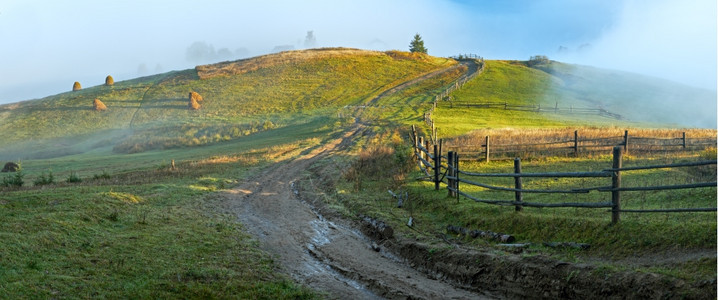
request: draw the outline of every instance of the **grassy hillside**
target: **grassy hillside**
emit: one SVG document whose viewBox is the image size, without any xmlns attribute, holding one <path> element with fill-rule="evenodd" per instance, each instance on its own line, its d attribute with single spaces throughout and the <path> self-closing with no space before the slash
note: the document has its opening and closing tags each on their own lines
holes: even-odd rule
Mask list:
<svg viewBox="0 0 718 300">
<path fill-rule="evenodd" d="M 45 150 L 41 154 L 27 149 L 49 149 L 57 155 L 80 153 L 94 148 L 114 147 L 115 152 L 131 153 L 149 150 L 193 146 L 236 139 L 256 132 L 306 122 L 308 115 L 334 115 L 337 108 L 350 104 L 360 104 L 387 89 L 393 86 L 431 71 L 457 63 L 452 60 L 392 51 L 380 52 L 345 49 L 318 49 L 274 54 L 251 59 L 199 67 L 195 70 L 178 71 L 116 83 L 112 86 L 98 86 L 48 97 L 38 100 L 0 106 L 0 136 L 10 147 L 4 149 L 4 159 L 54 156 Z M 194 111 L 187 108 L 189 91 L 196 91 L 204 97 L 201 109 Z M 104 113 L 92 110 L 92 100 L 98 98 L 109 107 Z M 94 134 L 105 138 L 96 140 Z"/>
<path fill-rule="evenodd" d="M 442 136 L 456 136 L 478 128 L 534 127 L 599 126 L 644 127 L 675 127 L 679 126 L 715 128 L 715 93 L 662 80 L 633 74 L 554 62 L 528 67 L 526 62 L 512 61 L 487 61 L 485 72 L 453 93 L 451 102 L 443 101 L 433 115 Z M 540 106 L 544 109 L 541 113 L 530 111 L 505 110 L 501 108 L 485 108 L 467 107 L 463 104 L 481 104 L 486 103 L 505 103 L 509 105 Z M 564 112 L 569 109 L 602 109 L 623 116 L 619 119 L 593 114 L 581 114 Z M 562 109 L 564 113 L 551 113 L 555 107 Z"/>
</svg>

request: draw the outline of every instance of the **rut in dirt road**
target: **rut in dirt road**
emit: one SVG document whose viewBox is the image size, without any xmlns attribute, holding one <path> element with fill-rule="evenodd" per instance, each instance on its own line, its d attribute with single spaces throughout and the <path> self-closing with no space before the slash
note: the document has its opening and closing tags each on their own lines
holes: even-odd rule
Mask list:
<svg viewBox="0 0 718 300">
<path fill-rule="evenodd" d="M 275 255 L 283 271 L 289 274 L 296 280 L 314 289 L 328 293 L 331 298 L 350 299 L 410 298 L 415 299 L 479 299 L 488 297 L 455 287 L 448 283 L 428 278 L 389 253 L 372 249 L 370 240 L 354 229 L 339 220 L 335 222 L 326 220 L 298 197 L 292 183 L 301 178 L 302 171 L 318 160 L 327 158 L 334 151 L 354 138 L 360 129 L 356 128 L 342 137 L 307 154 L 269 169 L 234 189 L 227 197 L 229 207 L 252 235 L 258 239 L 263 249 Z"/>
</svg>

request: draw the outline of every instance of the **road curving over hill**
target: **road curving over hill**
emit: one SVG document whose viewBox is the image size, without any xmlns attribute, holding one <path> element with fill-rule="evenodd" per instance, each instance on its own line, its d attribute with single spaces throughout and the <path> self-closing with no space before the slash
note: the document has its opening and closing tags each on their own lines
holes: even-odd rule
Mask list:
<svg viewBox="0 0 718 300">
<path fill-rule="evenodd" d="M 348 222 L 338 219 L 328 220 L 308 203 L 302 200 L 293 183 L 301 179 L 306 169 L 319 160 L 326 159 L 361 136 L 363 126 L 358 124 L 342 136 L 330 142 L 288 162 L 281 163 L 246 181 L 226 195 L 226 205 L 253 236 L 259 240 L 261 248 L 275 255 L 283 271 L 289 274 L 297 281 L 317 290 L 327 293 L 331 299 L 487 299 L 492 297 L 486 294 L 480 294 L 456 287 L 445 281 L 430 278 L 425 274 L 412 268 L 403 260 L 379 247 Z"/>
<path fill-rule="evenodd" d="M 377 245 L 350 222 L 340 219 L 327 219 L 307 201 L 303 201 L 295 183 L 303 178 L 305 172 L 311 165 L 332 155 L 352 144 L 363 135 L 364 125 L 357 123 L 341 136 L 290 161 L 281 163 L 246 181 L 226 195 L 226 207 L 236 215 L 250 233 L 258 239 L 262 248 L 275 255 L 283 271 L 289 274 L 296 280 L 310 287 L 328 294 L 330 298 L 343 299 L 487 299 L 492 297 L 487 294 L 480 294 L 457 287 L 445 281 L 430 278 L 425 274 L 410 267 L 408 263 Z M 411 85 L 454 69 L 459 65 L 428 73 L 403 83 L 383 93 L 369 102 L 374 103 L 383 97 L 394 93 Z"/>
</svg>

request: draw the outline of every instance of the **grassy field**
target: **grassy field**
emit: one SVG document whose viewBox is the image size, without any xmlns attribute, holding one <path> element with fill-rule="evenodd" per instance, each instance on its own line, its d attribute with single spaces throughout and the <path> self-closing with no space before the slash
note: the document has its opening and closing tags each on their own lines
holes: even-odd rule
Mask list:
<svg viewBox="0 0 718 300">
<path fill-rule="evenodd" d="M 411 125 L 425 126 L 422 119 L 435 95 L 463 73 L 459 67 L 370 103 L 371 99 L 397 85 L 436 70 L 453 66 L 456 61 L 395 51 L 379 52 L 345 49 L 328 49 L 292 52 L 162 74 L 69 92 L 38 100 L 0 106 L 0 159 L 21 163 L 24 187 L 0 187 L 0 270 L 0 292 L 10 298 L 33 296 L 39 298 L 311 298 L 319 296 L 278 274 L 270 256 L 261 251 L 232 216 L 224 215 L 218 205 L 222 193 L 256 171 L 315 148 L 358 121 L 368 128 L 349 153 L 319 163 L 306 173 L 310 190 L 331 207 L 351 218 L 360 213 L 384 219 L 405 235 L 446 248 L 444 228 L 449 224 L 514 234 L 520 242 L 534 242 L 525 255 L 549 254 L 561 259 L 585 262 L 600 257 L 607 271 L 642 270 L 693 280 L 714 277 L 715 258 L 651 264 L 634 263 L 630 258 L 715 249 L 716 213 L 692 214 L 626 215 L 618 226 L 609 226 L 611 215 L 604 210 L 568 209 L 528 209 L 516 214 L 511 207 L 499 207 L 446 198 L 446 190 L 435 192 L 427 183 L 413 180 L 421 175 L 413 170 L 406 129 Z M 575 91 L 565 103 L 612 106 L 578 96 L 596 74 L 574 74 L 569 65 L 557 64 L 529 69 L 523 62 L 487 61 L 487 70 L 452 95 L 454 103 L 482 101 L 553 105 L 558 92 Z M 596 117 L 589 118 L 511 111 L 465 109 L 442 102 L 433 114 L 441 137 L 469 141 L 502 131 L 535 132 L 528 140 L 545 139 L 570 129 L 603 131 L 654 125 Z M 626 197 L 626 208 L 646 208 L 708 206 L 715 203 L 716 188 L 666 193 L 638 192 Z M 604 154 L 576 158 L 556 157 L 525 160 L 524 172 L 603 170 L 611 163 Z M 625 178 L 626 184 L 668 184 L 715 177 L 715 169 L 640 172 Z M 625 165 L 697 159 L 701 155 L 715 159 L 714 150 L 677 156 L 628 156 Z M 480 163 L 464 163 L 461 169 L 488 172 L 510 172 L 510 162 Z M 527 180 L 525 186 L 551 187 L 599 184 L 585 180 Z M 546 240 L 591 243 L 588 251 L 540 247 Z M 404 209 L 396 208 L 386 189 L 408 191 L 410 198 Z M 447 237 L 454 242 L 501 252 L 494 242 Z M 187 92 L 198 91 L 204 98 L 200 111 L 187 110 Z M 343 168 L 329 180 L 321 172 L 322 163 Z M 620 102 L 631 96 L 628 91 L 596 96 Z M 108 107 L 107 112 L 92 111 L 92 100 L 99 97 Z M 601 201 L 606 194 L 591 193 L 572 200 Z M 467 190 L 486 198 L 508 197 L 480 189 Z M 532 200 L 550 202 L 560 200 L 541 194 Z M 410 216 L 416 221 L 413 228 L 404 226 Z M 0 178 L 9 182 L 15 174 L 1 174 Z M 51 173 L 53 183 L 39 185 Z M 715 138 L 715 130 L 703 134 Z"/>
<path fill-rule="evenodd" d="M 715 95 L 710 92 L 630 74 L 564 64 L 555 62 L 530 68 L 524 62 L 487 60 L 485 72 L 452 94 L 452 102 L 442 101 L 432 116 L 441 137 L 455 137 L 477 129 L 520 128 L 605 127 L 686 127 L 699 126 L 711 128 L 715 125 L 715 115 L 706 112 L 715 111 Z M 580 115 L 530 112 L 495 109 L 467 108 L 461 104 L 506 103 L 510 105 L 538 105 L 549 108 L 602 108 L 625 117 L 621 120 L 595 115 Z M 688 108 L 675 99 L 689 100 L 697 105 Z M 657 108 L 656 103 L 662 103 Z"/>
<path fill-rule="evenodd" d="M 178 71 L 116 83 L 112 86 L 98 86 L 48 97 L 38 100 L 0 106 L 0 129 L 5 144 L 0 159 L 39 158 L 85 152 L 108 144 L 115 146 L 115 153 L 133 153 L 156 149 L 168 149 L 210 144 L 240 138 L 260 131 L 303 123 L 307 117 L 334 115 L 338 109 L 347 105 L 361 104 L 387 89 L 428 72 L 450 66 L 457 62 L 447 59 L 414 55 L 395 51 L 381 52 L 346 49 L 318 49 L 277 54 L 236 62 L 241 65 L 256 61 L 254 68 L 232 75 L 210 76 L 200 80 L 197 70 Z M 194 111 L 187 108 L 188 91 L 196 91 L 204 97 L 201 109 Z M 98 98 L 109 107 L 104 113 L 92 110 L 92 100 Z M 197 68 L 204 71 L 224 68 L 226 63 Z"/>
<path fill-rule="evenodd" d="M 0 234 L 5 242 L 0 245 L 0 292 L 6 297 L 64 298 L 68 297 L 91 298 L 278 298 L 291 299 L 316 297 L 314 293 L 295 284 L 278 272 L 271 256 L 259 250 L 255 241 L 246 234 L 233 216 L 224 215 L 218 207 L 222 193 L 253 172 L 316 146 L 333 135 L 333 129 L 325 126 L 326 120 L 320 119 L 290 129 L 284 128 L 258 133 L 247 138 L 208 146 L 177 150 L 151 151 L 130 155 L 112 153 L 110 147 L 97 152 L 51 159 L 22 161 L 22 165 L 28 187 L 0 189 Z M 30 185 L 39 175 L 50 171 L 54 174 L 56 183 L 34 187 Z M 82 180 L 74 183 L 65 182 L 73 173 Z M 171 169 L 171 159 L 175 160 L 176 169 Z"/>
</svg>

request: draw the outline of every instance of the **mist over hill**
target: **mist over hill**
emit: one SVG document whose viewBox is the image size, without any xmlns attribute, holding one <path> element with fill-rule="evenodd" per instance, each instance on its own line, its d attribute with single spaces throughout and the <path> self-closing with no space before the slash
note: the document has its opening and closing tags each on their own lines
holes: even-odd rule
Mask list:
<svg viewBox="0 0 718 300">
<path fill-rule="evenodd" d="M 550 103 L 572 103 L 596 106 L 619 114 L 632 121 L 662 124 L 681 127 L 716 128 L 717 119 L 716 114 L 717 108 L 715 91 L 694 87 L 659 78 L 633 73 L 558 62 L 552 62 L 547 64 L 540 64 L 533 67 L 553 76 L 551 91 L 547 93 L 544 102 Z"/>
<path fill-rule="evenodd" d="M 427 73 L 457 65 L 456 60 L 396 51 L 384 52 L 342 48 L 326 48 L 285 52 L 204 66 L 117 82 L 112 86 L 101 85 L 22 102 L 0 105 L 0 137 L 5 143 L 0 147 L 3 159 L 54 157 L 101 150 L 128 153 L 203 145 L 237 139 L 257 132 L 309 122 L 341 122 L 342 107 L 365 104 L 369 99 L 397 85 Z M 473 79 L 487 82 L 482 88 L 500 101 L 517 100 L 550 105 L 602 108 L 621 115 L 638 126 L 698 127 L 716 128 L 716 93 L 655 78 L 629 73 L 554 62 L 529 66 L 527 62 L 512 61 L 512 74 L 498 74 L 490 70 Z M 199 110 L 188 110 L 187 95 L 190 91 L 199 92 L 205 99 Z M 107 112 L 95 112 L 91 104 L 97 97 L 108 106 Z M 531 99 L 505 99 L 500 95 L 517 95 L 522 93 Z"/>
</svg>

